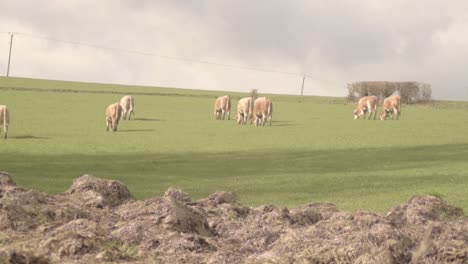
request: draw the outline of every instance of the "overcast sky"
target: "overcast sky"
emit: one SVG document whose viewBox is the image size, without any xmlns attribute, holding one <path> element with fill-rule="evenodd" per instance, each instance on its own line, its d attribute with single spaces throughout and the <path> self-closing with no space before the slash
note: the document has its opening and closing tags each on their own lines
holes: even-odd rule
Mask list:
<svg viewBox="0 0 468 264">
<path fill-rule="evenodd" d="M 261 92 L 299 94 L 302 80 L 301 76 L 281 73 L 304 73 L 308 75 L 304 93 L 312 95 L 346 95 L 346 83 L 365 80 L 408 81 L 431 82 L 434 98 L 468 100 L 468 1 L 456 0 L 447 1 L 433 0 L 328 0 L 120 0 L 29 0 L 10 1 L 0 1 L 0 75 L 6 75 L 10 31 L 19 32 L 14 37 L 14 42 L 10 75 L 22 77 L 130 84 L 247 92 L 254 87 Z M 112 50 L 55 41 L 50 39 L 91 44 L 116 49 Z M 202 61 L 242 67 L 226 67 L 194 62 Z M 280 72 L 265 72 L 246 69 L 251 67 L 274 70 Z M 147 54 L 123 52 L 118 49 L 143 52 Z M 185 58 L 187 61 L 170 58 Z"/>
</svg>

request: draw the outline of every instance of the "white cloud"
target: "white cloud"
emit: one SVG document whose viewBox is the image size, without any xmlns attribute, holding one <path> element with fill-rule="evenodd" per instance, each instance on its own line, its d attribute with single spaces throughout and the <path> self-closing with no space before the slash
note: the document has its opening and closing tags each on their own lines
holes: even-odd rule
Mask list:
<svg viewBox="0 0 468 264">
<path fill-rule="evenodd" d="M 58 39 L 82 42 L 123 49 L 144 51 L 154 54 L 229 64 L 258 67 L 299 73 L 304 72 L 312 77 L 306 81 L 305 94 L 344 95 L 346 82 L 361 80 L 411 80 L 431 82 L 436 98 L 465 99 L 468 76 L 464 73 L 468 59 L 468 3 L 457 0 L 446 2 L 431 0 L 410 1 L 400 0 L 388 2 L 366 0 L 356 1 L 347 0 L 321 1 L 292 0 L 222 1 L 209 0 L 109 1 L 65 1 L 40 0 L 36 1 L 9 1 L 1 4 L 0 32 L 14 31 Z M 160 57 L 117 52 L 32 38 L 22 34 L 15 36 L 11 74 L 15 76 L 177 87 L 245 91 L 255 87 L 264 92 L 299 94 L 302 77 L 275 73 L 260 72 L 166 59 Z M 0 33 L 0 72 L 6 71 L 9 35 Z"/>
</svg>

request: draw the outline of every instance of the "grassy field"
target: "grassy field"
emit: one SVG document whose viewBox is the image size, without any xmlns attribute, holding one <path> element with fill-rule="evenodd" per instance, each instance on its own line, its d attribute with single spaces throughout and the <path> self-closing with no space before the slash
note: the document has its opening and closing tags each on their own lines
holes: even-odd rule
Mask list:
<svg viewBox="0 0 468 264">
<path fill-rule="evenodd" d="M 0 104 L 7 104 L 11 110 L 10 139 L 0 142 L 0 169 L 12 173 L 17 184 L 52 193 L 62 192 L 69 187 L 73 179 L 85 173 L 122 181 L 137 198 L 160 196 L 169 186 L 180 187 L 196 200 L 218 190 L 237 192 L 242 203 L 250 205 L 273 204 L 292 207 L 311 202 L 334 202 L 340 209 L 384 211 L 414 195 L 429 194 L 440 196 L 468 211 L 468 103 L 440 102 L 430 106 L 403 106 L 401 121 L 354 121 L 351 114 L 354 106 L 339 98 L 315 97 L 273 96 L 274 110 L 272 127 L 237 126 L 233 117 L 230 121 L 214 121 L 212 115 L 212 106 L 215 96 L 226 93 L 221 92 L 79 83 L 9 78 L 0 78 Z M 118 133 L 105 133 L 104 111 L 107 105 L 118 100 L 125 92 L 135 96 L 136 121 L 121 121 Z M 234 97 L 232 109 L 234 113 L 237 99 L 246 94 L 230 93 Z"/>
</svg>

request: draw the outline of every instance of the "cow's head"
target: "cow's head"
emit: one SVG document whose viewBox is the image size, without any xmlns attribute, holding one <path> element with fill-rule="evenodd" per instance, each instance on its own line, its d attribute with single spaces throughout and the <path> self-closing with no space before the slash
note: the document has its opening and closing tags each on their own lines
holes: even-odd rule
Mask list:
<svg viewBox="0 0 468 264">
<path fill-rule="evenodd" d="M 361 108 L 359 107 L 355 109 L 353 113 L 354 115 L 354 119 L 356 120 L 360 118 L 362 116 L 363 116 L 366 111 L 366 108 Z"/>
<path fill-rule="evenodd" d="M 355 120 L 359 119 L 360 115 L 360 113 L 359 109 L 356 109 L 353 111 L 354 119 Z"/>
<path fill-rule="evenodd" d="M 365 114 L 368 110 L 369 109 L 365 106 L 361 107 L 359 106 L 354 110 L 353 115 L 354 113 L 354 119 L 356 120 L 358 119 Z"/>
<path fill-rule="evenodd" d="M 215 119 L 221 119 L 222 114 L 221 110 L 216 110 L 215 109 L 214 114 Z"/>
<path fill-rule="evenodd" d="M 386 120 L 387 116 L 388 118 L 389 112 L 387 109 L 383 109 L 381 113 L 380 114 L 380 120 Z"/>
</svg>

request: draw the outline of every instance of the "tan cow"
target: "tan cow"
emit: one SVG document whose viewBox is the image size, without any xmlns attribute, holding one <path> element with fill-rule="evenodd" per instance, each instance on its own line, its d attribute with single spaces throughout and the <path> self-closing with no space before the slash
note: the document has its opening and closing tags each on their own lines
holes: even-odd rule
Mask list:
<svg viewBox="0 0 468 264">
<path fill-rule="evenodd" d="M 127 112 L 128 114 L 128 120 L 130 120 L 133 113 L 133 117 L 135 115 L 134 112 L 133 107 L 134 109 L 134 99 L 133 97 L 129 95 L 126 95 L 121 98 L 119 103 L 123 110 L 122 116 L 125 121 L 127 117 Z"/>
<path fill-rule="evenodd" d="M 245 125 L 251 113 L 252 109 L 253 106 L 251 101 L 251 97 L 246 97 L 239 100 L 237 106 L 237 123 L 239 124 L 243 124 Z"/>
<path fill-rule="evenodd" d="M 105 112 L 106 118 L 106 131 L 109 131 L 110 128 L 113 131 L 117 131 L 117 127 L 123 110 L 119 103 L 119 101 L 108 106 Z"/>
<path fill-rule="evenodd" d="M 264 126 L 267 121 L 268 121 L 270 126 L 271 126 L 273 109 L 271 100 L 265 97 L 262 97 L 255 100 L 252 113 L 254 125 L 256 126 L 260 125 Z"/>
<path fill-rule="evenodd" d="M 382 111 L 380 115 L 380 119 L 382 120 L 386 120 L 387 116 L 392 113 L 392 120 L 396 118 L 397 121 L 401 113 L 401 109 L 400 102 L 401 99 L 399 95 L 388 96 L 385 100 L 384 99 Z"/>
<path fill-rule="evenodd" d="M 8 133 L 8 128 L 10 120 L 10 115 L 9 110 L 6 105 L 0 105 L 0 133 L 2 132 L 2 128 L 3 128 L 4 134 L 4 139 L 7 139 Z"/>
<path fill-rule="evenodd" d="M 356 108 L 353 113 L 354 113 L 354 119 L 356 120 L 360 118 L 362 116 L 364 121 L 365 118 L 366 120 L 366 113 L 369 112 L 369 116 L 368 118 L 370 121 L 373 112 L 374 114 L 374 121 L 376 118 L 377 110 L 378 98 L 375 96 L 365 96 L 360 99 Z"/>
<path fill-rule="evenodd" d="M 217 98 L 214 105 L 214 113 L 215 119 L 223 119 L 224 121 L 225 115 L 227 112 L 228 118 L 229 121 L 230 119 L 231 101 L 229 96 L 227 95 L 225 95 Z"/>
</svg>

